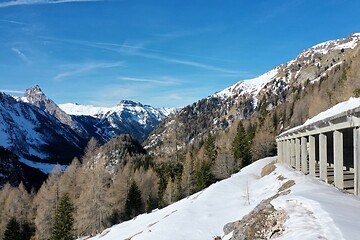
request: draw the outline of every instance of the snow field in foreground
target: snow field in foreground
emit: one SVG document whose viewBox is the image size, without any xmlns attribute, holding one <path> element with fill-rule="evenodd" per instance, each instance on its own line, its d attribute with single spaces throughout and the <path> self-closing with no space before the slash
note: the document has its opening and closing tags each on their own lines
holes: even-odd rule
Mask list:
<svg viewBox="0 0 360 240">
<path fill-rule="evenodd" d="M 243 169 L 232 177 L 216 183 L 204 190 L 160 210 L 155 211 L 149 214 L 143 214 L 132 220 L 113 226 L 92 239 L 107 240 L 132 239 L 155 239 L 159 240 L 166 239 L 212 239 L 216 236 L 223 236 L 223 226 L 227 223 L 239 220 L 251 211 L 263 200 L 277 194 L 280 186 L 289 180 L 295 180 L 295 185 L 290 188 L 290 194 L 280 196 L 271 202 L 275 208 L 284 210 L 288 213 L 288 218 L 284 225 L 285 231 L 279 239 L 338 239 L 356 239 L 360 234 L 360 199 L 355 196 L 343 193 L 334 187 L 295 170 L 286 165 L 277 163 L 275 171 L 261 178 L 260 174 L 263 167 L 277 158 L 273 157 L 260 160 Z M 230 234 L 223 238 L 229 239 Z M 281 180 L 280 175 L 286 179 Z"/>
</svg>

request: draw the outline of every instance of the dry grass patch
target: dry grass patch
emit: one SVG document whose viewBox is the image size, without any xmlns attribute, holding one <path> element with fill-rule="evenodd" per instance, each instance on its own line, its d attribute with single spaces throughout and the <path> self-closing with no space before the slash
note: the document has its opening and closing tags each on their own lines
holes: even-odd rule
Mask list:
<svg viewBox="0 0 360 240">
<path fill-rule="evenodd" d="M 284 176 L 280 175 L 276 178 L 281 181 L 282 181 L 286 179 Z"/>
<path fill-rule="evenodd" d="M 263 167 L 261 173 L 261 177 L 263 177 L 270 174 L 271 173 L 276 169 L 275 162 L 276 164 L 276 161 L 272 161 L 272 162 Z"/>
<path fill-rule="evenodd" d="M 295 186 L 295 181 L 293 180 L 289 180 L 283 184 L 278 190 L 278 192 L 281 192 L 293 186 L 294 184 Z"/>
</svg>

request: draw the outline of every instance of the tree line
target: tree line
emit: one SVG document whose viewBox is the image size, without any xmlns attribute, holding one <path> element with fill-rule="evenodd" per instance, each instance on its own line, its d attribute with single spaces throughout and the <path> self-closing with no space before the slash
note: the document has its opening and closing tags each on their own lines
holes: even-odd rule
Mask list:
<svg viewBox="0 0 360 240">
<path fill-rule="evenodd" d="M 163 161 L 158 157 L 151 156 L 142 149 L 138 152 L 131 153 L 121 149 L 117 139 L 112 141 L 111 145 L 98 146 L 94 138 L 89 142 L 84 155 L 79 161 L 76 157 L 63 173 L 59 167 L 53 170 L 37 192 L 27 190 L 22 183 L 16 188 L 7 183 L 0 191 L 0 239 L 34 239 L 38 240 L 53 239 L 73 239 L 80 236 L 88 236 L 97 234 L 106 228 L 118 223 L 128 220 L 144 212 L 150 212 L 156 208 L 161 208 L 207 187 L 219 179 L 216 172 L 218 169 L 219 151 L 216 141 L 216 134 L 209 134 L 197 144 L 195 148 L 190 148 L 177 160 L 171 160 Z M 237 129 L 237 133 L 232 143 L 232 159 L 226 167 L 230 174 L 235 172 L 252 161 L 251 148 L 251 130 L 245 131 L 241 122 Z"/>
</svg>

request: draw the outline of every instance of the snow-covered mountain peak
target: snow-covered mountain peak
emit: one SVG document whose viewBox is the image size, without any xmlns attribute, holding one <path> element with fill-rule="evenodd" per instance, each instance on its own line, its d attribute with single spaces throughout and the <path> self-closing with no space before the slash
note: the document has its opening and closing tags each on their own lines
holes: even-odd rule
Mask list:
<svg viewBox="0 0 360 240">
<path fill-rule="evenodd" d="M 330 52 L 340 51 L 340 53 L 344 53 L 346 49 L 354 49 L 358 44 L 360 40 L 360 33 L 353 33 L 347 37 L 334 40 L 330 40 L 316 45 L 303 51 L 295 58 L 287 63 L 283 64 L 283 66 L 288 66 L 286 67 L 293 66 L 295 62 L 299 68 L 304 65 L 309 65 L 310 63 L 319 62 L 319 59 Z"/>
<path fill-rule="evenodd" d="M 135 102 L 131 100 L 121 100 L 119 104 L 116 106 L 133 106 L 131 107 L 139 106 L 143 106 L 142 104 L 138 102 L 138 103 Z"/>
<path fill-rule="evenodd" d="M 80 115 L 86 116 L 90 116 L 98 118 L 101 116 L 111 114 L 115 112 L 120 113 L 124 111 L 131 111 L 140 113 L 141 112 L 147 111 L 155 113 L 157 115 L 164 115 L 160 118 L 162 119 L 167 116 L 174 111 L 173 109 L 161 108 L 159 109 L 146 105 L 129 100 L 121 100 L 119 104 L 113 107 L 98 107 L 91 105 L 83 105 L 75 103 L 71 103 L 59 104 L 59 106 L 62 110 L 71 115 L 82 116 Z"/>
<path fill-rule="evenodd" d="M 28 89 L 27 88 L 24 94 L 24 97 L 18 99 L 18 101 L 21 101 L 29 103 L 37 107 L 47 113 L 48 113 L 56 118 L 62 123 L 71 127 L 71 128 L 82 136 L 87 136 L 86 132 L 79 123 L 75 121 L 66 113 L 53 101 L 46 96 L 39 86 L 40 85 L 35 85 L 35 86 Z"/>
<path fill-rule="evenodd" d="M 162 109 L 157 109 L 148 105 L 144 105 L 130 100 L 122 100 L 119 104 L 113 107 L 97 107 L 90 105 L 83 105 L 71 103 L 59 104 L 60 108 L 68 114 L 75 116 L 79 119 L 93 118 L 100 123 L 96 124 L 97 128 L 101 125 L 103 126 L 102 132 L 106 131 L 106 134 L 102 133 L 101 135 L 107 135 L 106 139 L 112 138 L 121 133 L 125 133 L 130 134 L 141 141 L 163 120 L 170 114 L 170 111 Z"/>
<path fill-rule="evenodd" d="M 213 97 L 218 97 L 223 99 L 227 99 L 230 97 L 235 97 L 239 94 L 242 95 L 246 93 L 256 97 L 258 94 L 270 81 L 275 80 L 276 76 L 281 72 L 286 73 L 286 82 L 290 81 L 292 78 L 297 79 L 299 71 L 310 65 L 316 64 L 319 68 L 322 64 L 320 58 L 332 51 L 335 54 L 339 53 L 343 54 L 346 49 L 352 49 L 356 47 L 360 41 L 360 33 L 353 33 L 347 37 L 328 41 L 318 44 L 302 52 L 292 60 L 275 68 L 272 70 L 255 78 L 241 81 L 221 91 L 214 94 Z M 333 66 L 336 62 L 335 57 L 332 64 Z M 310 76 L 309 80 L 313 80 Z"/>
<path fill-rule="evenodd" d="M 215 97 L 219 97 L 225 99 L 234 96 L 238 94 L 246 94 L 244 93 L 251 94 L 255 97 L 265 85 L 275 77 L 278 73 L 278 69 L 274 67 L 274 69 L 253 79 L 243 80 L 221 91 L 214 94 L 213 96 Z"/>
<path fill-rule="evenodd" d="M 48 100 L 48 99 L 39 86 L 40 85 L 36 85 L 32 87 L 25 90 L 24 97 L 29 101 L 27 102 L 33 103 L 33 104 L 41 101 L 45 101 Z"/>
<path fill-rule="evenodd" d="M 334 40 L 327 41 L 316 45 L 311 48 L 304 51 L 304 53 L 307 52 L 311 51 L 320 52 L 324 54 L 325 54 L 330 50 L 338 50 L 350 48 L 352 49 L 356 46 L 360 39 L 360 33 L 354 33 L 352 34 L 351 34 L 347 37 Z"/>
<path fill-rule="evenodd" d="M 57 111 L 61 111 L 55 103 L 50 99 L 46 96 L 39 86 L 40 85 L 36 85 L 33 87 L 29 88 L 25 90 L 24 97 L 19 99 L 23 101 L 30 103 L 47 112 L 53 115 L 53 113 Z"/>
</svg>

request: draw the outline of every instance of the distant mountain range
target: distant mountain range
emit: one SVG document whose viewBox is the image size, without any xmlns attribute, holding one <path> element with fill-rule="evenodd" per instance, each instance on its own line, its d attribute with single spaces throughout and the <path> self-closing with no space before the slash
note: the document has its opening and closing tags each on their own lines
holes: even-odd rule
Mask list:
<svg viewBox="0 0 360 240">
<path fill-rule="evenodd" d="M 146 105 L 140 103 L 136 103 L 130 100 L 122 100 L 117 106 L 108 108 L 106 107 L 96 107 L 89 105 L 81 105 L 72 103 L 62 104 L 58 105 L 61 109 L 72 117 L 75 121 L 80 123 L 86 130 L 90 134 L 105 142 L 115 137 L 120 134 L 130 134 L 139 141 L 142 142 L 155 127 L 171 113 L 175 110 L 163 108 L 159 109 Z"/>
<path fill-rule="evenodd" d="M 26 90 L 24 96 L 19 98 L 15 98 L 0 91 L 0 145 L 12 153 L 11 162 L 14 162 L 17 155 L 17 161 L 8 167 L 21 165 L 38 169 L 46 173 L 50 172 L 55 164 L 68 165 L 75 156 L 80 157 L 83 153 L 85 147 L 90 138 L 93 137 L 101 144 L 105 143 L 114 138 L 120 134 L 130 134 L 141 143 L 153 129 L 164 119 L 169 115 L 172 109 L 157 109 L 150 106 L 126 100 L 120 102 L 116 107 L 110 108 L 104 108 L 74 104 L 63 104 L 59 106 L 53 101 L 46 96 L 38 85 Z M 7 176 L 0 179 L 0 186 L 9 180 Z M 6 154 L 5 159 L 9 159 Z"/>
</svg>

